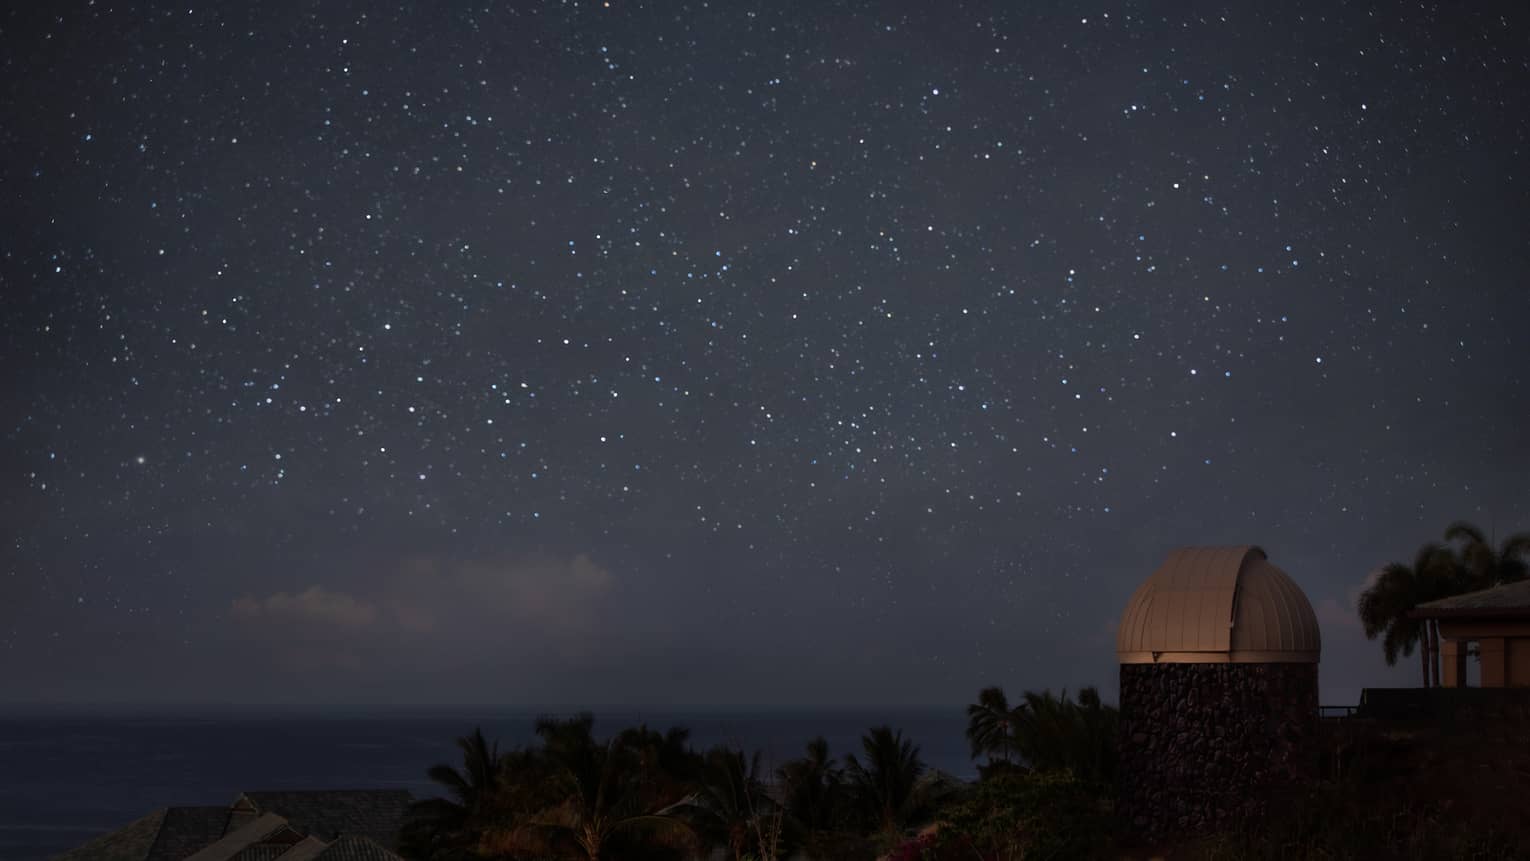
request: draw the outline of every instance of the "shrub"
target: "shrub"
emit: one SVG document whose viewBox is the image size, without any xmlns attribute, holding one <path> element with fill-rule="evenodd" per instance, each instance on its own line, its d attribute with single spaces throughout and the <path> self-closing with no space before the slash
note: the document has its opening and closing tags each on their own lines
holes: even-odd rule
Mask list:
<svg viewBox="0 0 1530 861">
<path fill-rule="evenodd" d="M 931 861 L 935 856 L 929 854 L 937 847 L 934 835 L 926 834 L 902 843 L 892 850 L 886 857 L 886 861 Z"/>
<path fill-rule="evenodd" d="M 1501 823 L 1462 811 L 1445 811 L 1437 798 L 1381 793 L 1372 787 L 1326 782 L 1278 800 L 1266 816 L 1245 822 L 1194 846 L 1189 856 L 1211 861 L 1260 861 L 1301 857 L 1331 861 L 1385 858 L 1425 861 L 1436 859 L 1499 859 L 1527 857 Z"/>
<path fill-rule="evenodd" d="M 952 806 L 943 818 L 942 826 L 930 851 L 923 856 L 927 861 L 941 861 L 948 857 L 982 858 L 986 861 L 1007 861 L 1086 858 L 1103 850 L 1109 840 L 1110 802 L 1068 771 L 1002 775 L 978 784 L 966 799 Z"/>
</svg>

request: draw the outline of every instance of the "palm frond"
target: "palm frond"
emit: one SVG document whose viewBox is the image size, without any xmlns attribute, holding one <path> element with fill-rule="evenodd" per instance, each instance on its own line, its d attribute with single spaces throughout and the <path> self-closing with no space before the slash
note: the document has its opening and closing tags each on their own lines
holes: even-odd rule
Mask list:
<svg viewBox="0 0 1530 861">
<path fill-rule="evenodd" d="M 1448 526 L 1444 533 L 1444 541 L 1449 542 L 1460 542 L 1470 545 L 1474 544 L 1479 545 L 1488 543 L 1488 539 L 1481 529 L 1466 521 L 1455 521 Z"/>
<path fill-rule="evenodd" d="M 412 819 L 436 821 L 459 819 L 463 817 L 465 812 L 462 806 L 447 799 L 439 798 L 428 798 L 413 802 L 409 807 L 406 815 Z"/>
<path fill-rule="evenodd" d="M 1415 646 L 1419 641 L 1419 622 L 1408 619 L 1397 619 L 1387 627 L 1383 642 L 1384 658 L 1389 666 L 1395 665 L 1399 655 L 1412 656 Z"/>
<path fill-rule="evenodd" d="M 1530 558 L 1530 532 L 1522 532 L 1509 535 L 1501 544 L 1500 556 L 1508 558 Z"/>
<path fill-rule="evenodd" d="M 427 776 L 432 780 L 443 786 L 456 798 L 459 803 L 466 804 L 470 802 L 473 794 L 473 785 L 455 768 L 446 764 L 438 764 L 427 769 Z"/>
<path fill-rule="evenodd" d="M 1502 583 L 1520 582 L 1530 576 L 1530 533 L 1521 532 L 1511 535 L 1504 540 L 1497 555 L 1497 582 Z"/>
<path fill-rule="evenodd" d="M 680 818 L 654 813 L 631 816 L 612 822 L 607 833 L 607 837 L 637 832 L 642 832 L 675 842 L 694 840 L 700 837 L 689 823 Z"/>
<path fill-rule="evenodd" d="M 927 768 L 919 756 L 919 747 L 886 725 L 872 728 L 861 737 L 865 762 L 853 755 L 847 755 L 845 773 L 852 796 L 866 819 L 884 834 L 895 834 L 912 822 L 910 800 Z"/>
</svg>

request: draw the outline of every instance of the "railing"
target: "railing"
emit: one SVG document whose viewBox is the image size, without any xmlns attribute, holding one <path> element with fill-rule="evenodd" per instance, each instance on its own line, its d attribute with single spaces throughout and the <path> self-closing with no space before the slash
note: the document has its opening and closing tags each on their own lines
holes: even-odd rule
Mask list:
<svg viewBox="0 0 1530 861">
<path fill-rule="evenodd" d="M 1493 719 L 1530 720 L 1530 688 L 1370 688 L 1363 690 L 1358 711 L 1361 716 L 1389 720 L 1423 720 L 1427 721 Z"/>
</svg>

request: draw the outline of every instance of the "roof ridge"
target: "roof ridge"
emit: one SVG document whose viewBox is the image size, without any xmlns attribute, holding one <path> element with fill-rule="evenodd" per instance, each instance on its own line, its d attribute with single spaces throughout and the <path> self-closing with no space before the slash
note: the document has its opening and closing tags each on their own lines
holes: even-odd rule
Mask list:
<svg viewBox="0 0 1530 861">
<path fill-rule="evenodd" d="M 290 828 L 287 818 L 271 813 L 264 813 L 252 821 L 206 846 L 186 858 L 185 861 L 223 861 L 236 855 L 249 846 L 285 828 Z"/>
<path fill-rule="evenodd" d="M 291 846 L 277 857 L 276 861 L 310 861 L 328 848 L 333 841 L 327 842 L 312 835 L 307 835 L 301 840 Z"/>
</svg>

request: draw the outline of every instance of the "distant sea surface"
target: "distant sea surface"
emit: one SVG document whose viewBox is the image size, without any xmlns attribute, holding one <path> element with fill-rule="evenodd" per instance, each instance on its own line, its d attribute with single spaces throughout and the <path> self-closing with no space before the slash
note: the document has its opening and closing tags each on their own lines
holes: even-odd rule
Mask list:
<svg viewBox="0 0 1530 861">
<path fill-rule="evenodd" d="M 541 715 L 570 716 L 574 710 L 409 710 L 393 709 L 253 713 L 232 711 L 207 712 L 91 714 L 64 711 L 0 714 L 0 860 L 19 861 L 46 859 L 167 805 L 228 805 L 242 791 L 275 789 L 403 788 L 422 798 L 439 794 L 424 772 L 435 763 L 461 764 L 455 739 L 479 727 L 504 750 L 534 743 L 534 721 Z M 810 737 L 825 735 L 836 758 L 860 750 L 859 737 L 868 727 L 888 723 L 920 746 L 923 759 L 931 766 L 965 779 L 977 776 L 964 739 L 965 714 L 957 709 L 758 710 L 674 712 L 594 709 L 598 737 L 641 723 L 660 730 L 676 725 L 690 728 L 692 745 L 700 749 L 724 743 L 762 752 L 772 767 L 801 754 Z"/>
</svg>

